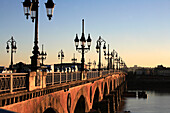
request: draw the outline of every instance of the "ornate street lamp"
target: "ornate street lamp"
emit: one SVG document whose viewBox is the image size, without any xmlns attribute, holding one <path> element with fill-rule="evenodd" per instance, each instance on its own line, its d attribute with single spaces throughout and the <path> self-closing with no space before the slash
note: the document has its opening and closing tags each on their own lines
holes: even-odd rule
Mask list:
<svg viewBox="0 0 170 113">
<path fill-rule="evenodd" d="M 104 43 L 103 50 L 105 54 L 106 50 L 106 41 L 105 40 L 100 37 L 102 36 L 99 36 L 99 38 L 96 43 L 97 43 L 96 48 L 97 53 L 99 53 L 99 63 L 98 67 L 99 75 L 97 76 L 100 76 L 101 64 L 101 47 L 102 41 Z"/>
<path fill-rule="evenodd" d="M 109 51 L 109 43 L 108 45 L 108 53 L 105 52 L 104 55 L 106 60 L 107 58 L 108 61 L 107 70 L 109 70 L 109 69 L 110 63 L 109 65 L 110 55 L 112 58 L 112 53 L 113 55 L 112 51 L 110 54 Z M 106 58 L 107 55 L 109 57 Z"/>
<path fill-rule="evenodd" d="M 40 58 L 42 61 L 41 65 L 43 66 L 44 65 L 43 61 L 46 59 L 47 53 L 45 51 L 44 53 L 43 46 L 42 44 L 42 52 L 38 55 L 42 56 Z"/>
<path fill-rule="evenodd" d="M 114 58 L 116 66 L 116 71 L 118 71 L 118 65 L 119 61 L 118 54 L 116 51 L 115 54 L 116 52 L 115 59 Z"/>
<path fill-rule="evenodd" d="M 123 66 L 124 62 L 121 57 L 120 64 L 120 70 L 123 71 Z"/>
<path fill-rule="evenodd" d="M 12 35 L 11 39 L 10 39 L 6 42 L 7 44 L 7 48 L 6 46 L 7 52 L 8 53 L 9 53 L 9 49 L 10 49 L 9 45 L 11 44 L 11 62 L 10 69 L 13 70 L 13 53 L 16 53 L 16 49 L 17 49 L 16 45 L 16 41 L 12 38 L 14 37 Z"/>
<path fill-rule="evenodd" d="M 31 56 L 31 70 L 33 71 L 37 71 L 38 67 L 40 66 L 39 63 L 39 58 L 38 58 L 40 53 L 38 49 L 39 49 L 38 44 L 38 14 L 39 0 L 26 0 L 23 2 L 24 14 L 26 15 L 26 19 L 28 19 L 29 15 L 31 15 L 32 22 L 34 22 L 35 19 L 35 38 L 34 45 L 32 53 L 33 53 L 33 56 Z M 54 6 L 55 6 L 53 2 L 53 0 L 48 0 L 46 4 L 45 2 L 46 9 L 47 11 L 47 15 L 49 19 L 50 21 L 53 14 Z"/>
<path fill-rule="evenodd" d="M 91 41 L 92 41 L 90 37 L 90 34 L 88 34 L 88 38 L 87 41 L 86 40 L 85 38 L 84 31 L 84 19 L 82 19 L 82 35 L 80 40 L 78 38 L 78 37 L 77 33 L 76 36 L 74 40 L 76 48 L 76 50 L 80 53 L 82 53 L 81 66 L 81 74 L 82 76 L 83 75 L 84 67 L 85 58 L 84 60 L 84 54 L 88 52 L 89 49 L 90 51 Z M 79 40 L 80 42 L 80 46 L 82 47 L 78 48 L 79 44 Z M 88 47 L 86 48 L 85 49 L 86 42 Z M 81 80 L 84 78 L 81 76 Z"/>
<path fill-rule="evenodd" d="M 113 72 L 115 69 L 115 64 L 114 66 L 115 60 L 116 59 L 114 59 L 116 51 L 113 49 L 112 53 L 113 65 Z"/>
<path fill-rule="evenodd" d="M 50 21 L 53 15 L 54 7 L 55 5 L 52 0 L 48 0 L 46 4 L 45 2 L 47 13 L 48 18 L 49 16 L 49 19 Z"/>
<path fill-rule="evenodd" d="M 120 72 L 120 63 L 121 57 L 119 55 L 118 62 L 118 69 Z"/>
<path fill-rule="evenodd" d="M 92 62 L 90 62 L 90 58 L 88 63 L 89 69 L 90 72 L 90 69 Z"/>
<path fill-rule="evenodd" d="M 65 59 L 64 58 L 64 54 L 63 50 L 62 50 L 58 52 L 58 59 L 61 59 L 60 73 L 62 70 L 62 59 Z"/>
<path fill-rule="evenodd" d="M 74 73 L 75 71 L 76 67 L 75 69 L 75 64 L 77 60 L 75 57 L 75 52 L 74 55 L 73 59 L 71 59 L 74 65 Z"/>
<path fill-rule="evenodd" d="M 95 70 L 96 62 L 96 61 L 94 59 L 93 66 L 94 64 L 94 68 Z"/>
</svg>

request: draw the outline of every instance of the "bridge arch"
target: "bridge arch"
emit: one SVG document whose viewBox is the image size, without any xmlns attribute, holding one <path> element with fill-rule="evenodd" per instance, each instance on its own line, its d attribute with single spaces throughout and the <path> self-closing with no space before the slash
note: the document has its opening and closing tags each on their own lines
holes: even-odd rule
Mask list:
<svg viewBox="0 0 170 113">
<path fill-rule="evenodd" d="M 77 93 L 75 96 L 74 101 L 73 100 L 71 106 L 71 110 L 72 112 L 70 113 L 74 113 L 75 110 L 78 102 L 84 102 L 85 108 L 85 112 L 89 111 L 90 108 L 88 107 L 91 105 L 88 104 L 90 100 L 89 100 L 87 92 L 90 92 L 88 91 L 87 91 L 86 87 L 82 87 Z"/>
<path fill-rule="evenodd" d="M 53 108 L 50 107 L 46 109 L 43 113 L 60 113 L 58 111 Z"/>
<path fill-rule="evenodd" d="M 50 94 L 48 95 L 43 96 L 45 97 L 38 98 L 40 99 L 36 101 L 32 100 L 37 103 L 33 104 L 37 107 L 32 107 L 37 109 L 32 110 L 35 111 L 33 112 L 39 113 L 40 110 L 40 113 L 64 113 L 64 110 L 59 100 L 56 95 L 52 95 Z"/>
<path fill-rule="evenodd" d="M 116 80 L 114 78 L 114 87 L 113 85 L 114 89 L 115 91 L 116 85 Z"/>
<path fill-rule="evenodd" d="M 108 89 L 107 82 L 105 82 L 104 89 L 103 97 L 104 99 L 107 93 L 108 95 Z"/>
<path fill-rule="evenodd" d="M 93 85 L 93 90 L 92 99 L 94 99 L 95 94 L 97 89 L 98 89 L 99 93 L 99 101 L 101 98 L 102 87 L 101 89 L 102 85 L 101 88 L 99 84 L 98 82 Z M 103 84 L 103 82 L 100 83 Z M 93 102 L 93 100 L 91 101 Z"/>
<path fill-rule="evenodd" d="M 92 105 L 92 109 L 96 109 L 97 111 L 98 107 L 99 97 L 100 94 L 98 86 L 95 91 Z"/>
<path fill-rule="evenodd" d="M 78 101 L 74 110 L 74 113 L 85 113 L 85 99 L 83 95 L 81 95 Z"/>
<path fill-rule="evenodd" d="M 114 89 L 112 89 L 113 83 L 112 85 L 112 80 L 110 80 L 110 82 L 109 93 Z"/>
</svg>

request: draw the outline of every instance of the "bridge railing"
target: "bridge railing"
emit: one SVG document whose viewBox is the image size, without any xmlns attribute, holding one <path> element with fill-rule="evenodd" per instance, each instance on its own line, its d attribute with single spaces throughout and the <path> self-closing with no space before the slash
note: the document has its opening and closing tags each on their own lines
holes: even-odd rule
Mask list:
<svg viewBox="0 0 170 113">
<path fill-rule="evenodd" d="M 26 89 L 26 76 L 29 74 L 27 73 L 0 73 L 0 93 L 5 92 L 11 92 L 19 90 Z"/>
<path fill-rule="evenodd" d="M 78 72 L 74 72 L 70 73 L 72 72 L 69 73 L 65 72 L 67 73 L 57 72 L 49 72 L 48 74 L 47 72 L 46 81 L 46 85 L 51 85 L 63 83 L 68 82 L 80 80 L 80 74 L 82 73 Z"/>
<path fill-rule="evenodd" d="M 98 71 L 91 71 L 87 72 L 87 79 L 98 77 L 99 73 Z"/>
<path fill-rule="evenodd" d="M 80 80 L 81 72 L 67 72 L 69 73 L 65 72 L 67 73 L 63 72 L 51 72 L 47 73 L 46 79 L 46 83 L 47 87 L 49 85 L 51 85 L 63 83 L 74 81 Z M 101 71 L 99 75 L 99 71 L 87 71 L 84 75 L 83 73 L 84 77 L 84 79 L 86 75 L 87 79 L 98 77 L 100 75 L 105 76 L 103 75 L 109 74 L 114 72 L 109 70 L 103 70 L 105 71 Z"/>
</svg>

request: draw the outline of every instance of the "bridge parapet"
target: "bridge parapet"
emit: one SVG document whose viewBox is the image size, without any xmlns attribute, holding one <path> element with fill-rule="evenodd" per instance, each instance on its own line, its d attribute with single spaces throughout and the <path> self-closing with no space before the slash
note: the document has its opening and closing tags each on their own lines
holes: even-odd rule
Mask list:
<svg viewBox="0 0 170 113">
<path fill-rule="evenodd" d="M 6 92 L 10 92 L 11 93 L 18 90 L 26 89 L 27 83 L 26 79 L 28 75 L 28 73 L 0 73 L 0 93 Z"/>
</svg>

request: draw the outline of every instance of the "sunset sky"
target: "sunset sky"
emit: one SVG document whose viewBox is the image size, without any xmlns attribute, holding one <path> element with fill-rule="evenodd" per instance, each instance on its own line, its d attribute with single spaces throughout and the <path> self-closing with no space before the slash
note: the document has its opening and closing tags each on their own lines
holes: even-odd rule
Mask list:
<svg viewBox="0 0 170 113">
<path fill-rule="evenodd" d="M 74 39 L 77 32 L 80 39 L 81 35 L 82 27 L 81 23 L 82 19 L 85 19 L 85 32 L 86 38 L 89 33 L 91 34 L 92 42 L 91 50 L 85 54 L 86 64 L 89 60 L 93 61 L 96 60 L 98 64 L 98 55 L 95 49 L 96 44 L 96 40 L 101 36 L 110 46 L 110 52 L 114 49 L 116 50 L 126 63 L 128 67 L 129 66 L 137 65 L 141 66 L 154 67 L 160 64 L 170 67 L 170 0 L 53 0 L 55 3 L 54 14 L 50 22 L 46 15 L 46 9 L 44 3 L 48 0 L 40 0 L 39 9 L 39 46 L 41 51 L 41 45 L 44 44 L 44 48 L 48 55 L 45 64 L 49 64 L 60 63 L 60 60 L 56 57 L 58 57 L 58 52 L 62 49 L 65 55 L 63 62 L 71 62 L 71 58 L 73 57 L 73 53 L 75 53 L 79 63 L 81 60 L 81 54 L 75 50 Z M 30 58 L 33 54 L 32 55 L 34 36 L 34 31 L 35 27 L 30 18 L 27 20 L 24 14 L 22 3 L 25 0 L 1 0 L 0 5 L 0 66 L 8 66 L 10 63 L 10 54 L 6 52 L 6 42 L 12 35 L 17 42 L 17 52 L 14 56 L 14 63 L 22 62 L 27 63 L 31 62 Z M 103 56 L 102 63 L 106 64 L 107 63 Z"/>
</svg>

